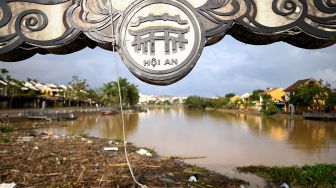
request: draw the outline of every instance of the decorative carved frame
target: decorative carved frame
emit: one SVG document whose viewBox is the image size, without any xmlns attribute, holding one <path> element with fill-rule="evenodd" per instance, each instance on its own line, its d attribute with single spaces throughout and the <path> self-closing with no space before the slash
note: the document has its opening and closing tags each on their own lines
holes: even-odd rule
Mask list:
<svg viewBox="0 0 336 188">
<path fill-rule="evenodd" d="M 136 5 L 137 1 L 131 2 L 127 8 L 123 10 L 112 8 L 113 19 L 111 21 L 111 0 L 0 0 L 0 61 L 18 61 L 26 59 L 37 53 L 42 54 L 69 54 L 87 47 L 94 48 L 98 46 L 104 49 L 112 51 L 111 43 L 116 38 L 117 46 L 121 46 L 118 37 L 121 28 L 119 27 L 130 9 Z M 196 13 L 203 28 L 204 35 L 202 40 L 205 46 L 217 43 L 226 35 L 230 35 L 240 41 L 251 44 L 260 45 L 283 41 L 298 47 L 310 49 L 323 48 L 336 43 L 336 0 L 217 0 L 165 0 L 183 2 Z M 58 28 L 54 28 L 50 22 L 56 19 L 61 21 L 57 22 Z M 204 1 L 203 5 L 196 7 L 194 1 Z M 275 20 L 267 21 L 268 16 Z M 117 34 L 112 37 L 111 32 Z M 144 0 L 154 2 L 157 0 Z M 123 56 L 122 50 L 118 52 Z M 115 2 L 124 0 L 112 0 Z M 47 36 L 57 36 L 52 38 Z"/>
</svg>

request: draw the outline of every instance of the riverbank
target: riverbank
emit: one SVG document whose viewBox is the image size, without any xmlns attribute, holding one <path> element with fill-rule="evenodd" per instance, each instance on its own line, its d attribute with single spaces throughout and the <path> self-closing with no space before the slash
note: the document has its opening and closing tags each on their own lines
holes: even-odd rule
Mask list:
<svg viewBox="0 0 336 188">
<path fill-rule="evenodd" d="M 242 114 L 258 116 L 263 116 L 262 113 L 254 110 L 244 110 L 226 109 L 220 109 L 208 108 L 207 111 L 211 111 L 214 110 L 231 114 Z M 303 120 L 305 118 L 302 115 L 296 114 L 295 115 L 287 114 L 279 112 L 279 113 L 274 114 L 266 117 L 271 118 L 287 118 L 299 120 Z"/>
<path fill-rule="evenodd" d="M 47 111 L 51 113 L 71 113 L 79 115 L 82 114 L 88 114 L 99 113 L 100 111 L 100 109 L 99 108 L 91 107 L 86 108 L 76 107 L 68 107 L 64 108 L 47 108 L 43 111 Z M 15 120 L 24 116 L 25 112 L 30 111 L 38 111 L 43 109 L 0 109 L 0 115 L 4 116 L 7 115 L 5 116 L 12 119 L 10 120 Z"/>
<path fill-rule="evenodd" d="M 291 187 L 293 186 L 298 187 L 321 187 L 325 188 L 330 187 L 336 187 L 336 164 L 317 164 L 315 165 L 306 165 L 302 167 L 293 166 L 289 167 L 282 167 L 274 166 L 276 167 L 254 166 L 250 166 L 237 168 L 238 171 L 244 173 L 252 173 L 257 175 L 278 185 L 285 183 Z"/>
<path fill-rule="evenodd" d="M 52 135 L 48 133 L 38 133 L 37 129 L 41 128 L 63 126 L 61 122 L 23 122 L 13 124 L 1 125 L 0 142 L 0 181 L 9 183 L 14 182 L 20 187 L 129 187 L 134 185 L 125 160 L 122 143 L 105 139 L 100 139 L 86 136 L 86 135 L 71 136 L 61 135 Z M 154 157 L 143 156 L 137 153 L 140 148 L 128 142 L 128 155 L 134 169 L 135 176 L 141 183 L 145 184 L 149 187 L 186 187 L 190 186 L 201 187 L 240 187 L 244 182 L 240 180 L 230 179 L 220 174 L 192 165 L 188 165 L 181 161 L 173 158 L 167 158 L 163 159 L 156 155 L 154 151 L 149 150 Z M 190 177 L 196 173 L 199 181 L 192 183 L 188 181 Z M 112 151 L 106 151 L 106 148 L 113 148 Z"/>
</svg>

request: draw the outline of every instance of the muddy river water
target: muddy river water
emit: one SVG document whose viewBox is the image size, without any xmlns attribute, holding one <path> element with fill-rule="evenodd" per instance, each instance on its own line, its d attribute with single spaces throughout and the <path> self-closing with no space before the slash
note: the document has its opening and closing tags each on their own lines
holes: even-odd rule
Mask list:
<svg viewBox="0 0 336 188">
<path fill-rule="evenodd" d="M 251 178 L 256 182 L 261 181 L 249 176 L 243 177 L 232 170 L 236 167 L 250 165 L 299 165 L 321 163 L 336 163 L 336 122 L 312 121 L 299 119 L 283 118 L 263 118 L 258 116 L 242 114 L 233 114 L 217 111 L 198 111 L 186 110 L 182 108 L 150 108 L 147 113 L 134 113 L 125 115 L 127 140 L 138 145 L 153 148 L 161 155 L 166 156 L 197 157 L 203 156 L 206 158 L 194 160 L 188 160 L 187 162 L 208 168 L 232 177 L 236 176 L 247 180 Z M 67 122 L 68 126 L 61 128 L 43 130 L 58 134 L 88 134 L 92 136 L 98 137 L 115 139 L 122 138 L 122 129 L 119 116 L 82 116 L 77 121 Z"/>
</svg>

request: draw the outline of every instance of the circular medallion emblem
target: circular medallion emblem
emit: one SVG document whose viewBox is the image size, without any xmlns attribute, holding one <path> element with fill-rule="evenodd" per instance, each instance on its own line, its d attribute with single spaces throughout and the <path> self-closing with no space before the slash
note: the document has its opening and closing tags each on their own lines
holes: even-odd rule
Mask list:
<svg viewBox="0 0 336 188">
<path fill-rule="evenodd" d="M 189 3 L 179 0 L 142 0 L 134 3 L 126 10 L 122 20 L 118 27 L 120 32 L 119 40 L 120 49 L 124 62 L 135 76 L 148 83 L 159 85 L 166 85 L 171 84 L 181 79 L 189 73 L 195 65 L 201 54 L 204 47 L 204 39 L 203 30 L 196 14 Z"/>
</svg>

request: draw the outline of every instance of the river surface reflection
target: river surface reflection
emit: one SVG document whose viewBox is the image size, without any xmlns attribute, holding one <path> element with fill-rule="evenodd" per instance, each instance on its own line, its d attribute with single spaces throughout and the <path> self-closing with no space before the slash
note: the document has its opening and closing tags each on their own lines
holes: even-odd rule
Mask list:
<svg viewBox="0 0 336 188">
<path fill-rule="evenodd" d="M 326 122 L 302 120 L 297 120 L 282 118 L 264 118 L 252 115 L 238 114 L 229 114 L 224 112 L 214 111 L 192 111 L 181 108 L 157 108 L 155 109 L 149 109 L 147 113 L 126 114 L 126 133 L 129 141 L 141 146 L 153 148 L 161 155 L 166 156 L 182 156 L 186 157 L 205 156 L 206 158 L 198 160 L 192 160 L 188 162 L 209 168 L 225 174 L 230 170 L 238 166 L 251 165 L 298 165 L 328 162 L 336 162 L 336 122 Z M 91 136 L 114 139 L 121 138 L 122 134 L 122 128 L 119 116 L 85 116 L 81 117 L 76 121 L 66 123 L 70 126 L 58 128 L 43 131 L 50 131 L 56 134 L 69 134 L 76 135 L 89 133 Z"/>
</svg>

